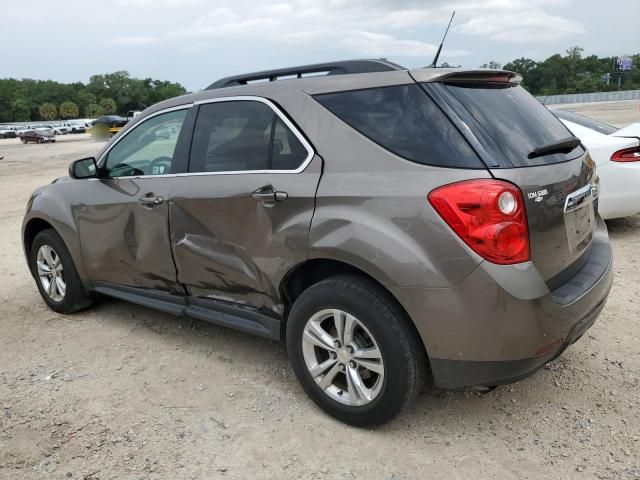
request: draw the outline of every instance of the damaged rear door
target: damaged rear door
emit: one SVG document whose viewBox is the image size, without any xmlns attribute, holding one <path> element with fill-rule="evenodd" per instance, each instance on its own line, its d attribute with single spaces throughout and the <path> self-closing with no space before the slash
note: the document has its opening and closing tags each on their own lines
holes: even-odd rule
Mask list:
<svg viewBox="0 0 640 480">
<path fill-rule="evenodd" d="M 218 98 L 199 105 L 190 154 L 188 174 L 175 178 L 170 212 L 172 244 L 179 282 L 187 288 L 192 304 L 215 309 L 226 303 L 278 316 L 284 310 L 278 289 L 280 282 L 289 269 L 307 258 L 308 234 L 315 204 L 315 195 L 321 172 L 321 158 L 315 155 L 310 144 L 278 107 L 268 100 L 257 97 Z"/>
</svg>

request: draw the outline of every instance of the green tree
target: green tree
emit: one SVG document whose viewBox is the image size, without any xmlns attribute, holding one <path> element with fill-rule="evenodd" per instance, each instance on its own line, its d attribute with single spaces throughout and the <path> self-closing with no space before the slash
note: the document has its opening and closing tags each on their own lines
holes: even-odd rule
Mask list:
<svg viewBox="0 0 640 480">
<path fill-rule="evenodd" d="M 9 121 L 15 121 L 20 122 L 29 121 L 31 118 L 31 107 L 28 101 L 22 98 L 18 98 L 11 103 L 11 112 Z"/>
<path fill-rule="evenodd" d="M 101 99 L 99 104 L 102 109 L 104 114 L 115 114 L 117 110 L 117 106 L 115 101 L 111 98 L 105 98 Z"/>
<path fill-rule="evenodd" d="M 75 100 L 79 107 L 82 112 L 86 115 L 87 107 L 92 104 L 96 104 L 97 100 L 94 94 L 86 90 L 84 86 L 75 94 Z"/>
<path fill-rule="evenodd" d="M 79 107 L 73 102 L 67 101 L 60 104 L 59 110 L 61 118 L 66 119 L 70 119 L 79 117 Z"/>
<path fill-rule="evenodd" d="M 103 110 L 101 106 L 95 103 L 88 105 L 85 111 L 85 115 L 89 118 L 96 118 L 101 116 L 104 114 Z"/>
<path fill-rule="evenodd" d="M 480 68 L 491 69 L 501 69 L 501 64 L 495 61 L 490 61 L 488 64 L 486 63 L 480 66 Z"/>
<path fill-rule="evenodd" d="M 57 114 L 57 109 L 54 103 L 44 103 L 38 107 L 40 118 L 43 120 L 52 120 L 56 118 Z"/>
</svg>

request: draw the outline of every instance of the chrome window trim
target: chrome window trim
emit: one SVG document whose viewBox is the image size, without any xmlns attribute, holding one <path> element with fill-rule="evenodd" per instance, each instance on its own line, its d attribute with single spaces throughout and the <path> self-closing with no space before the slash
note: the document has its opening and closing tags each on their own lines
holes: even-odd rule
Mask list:
<svg viewBox="0 0 640 480">
<path fill-rule="evenodd" d="M 154 113 L 146 117 L 137 125 L 126 132 L 103 153 L 98 161 L 99 169 L 102 165 L 101 162 L 105 161 L 111 149 L 123 138 L 130 132 L 149 119 L 161 114 L 177 110 L 190 108 L 196 106 L 212 103 L 235 101 L 252 101 L 262 103 L 268 106 L 291 131 L 302 144 L 307 152 L 307 156 L 297 169 L 289 170 L 249 170 L 233 171 L 211 172 L 187 172 L 171 174 L 127 176 L 125 177 L 108 177 L 104 179 L 127 179 L 181 177 L 188 176 L 219 175 L 262 174 L 295 174 L 303 172 L 312 160 L 315 154 L 313 147 L 295 126 L 279 108 L 272 102 L 266 98 L 255 96 L 232 96 L 228 97 L 224 97 L 200 100 L 192 103 L 168 108 Z"/>
</svg>

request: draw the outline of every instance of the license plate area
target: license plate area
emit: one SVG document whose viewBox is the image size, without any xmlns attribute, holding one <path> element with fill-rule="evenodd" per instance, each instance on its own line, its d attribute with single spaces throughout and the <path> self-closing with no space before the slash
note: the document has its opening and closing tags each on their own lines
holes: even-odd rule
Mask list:
<svg viewBox="0 0 640 480">
<path fill-rule="evenodd" d="M 596 223 L 596 217 L 594 203 L 597 194 L 590 183 L 584 187 L 568 195 L 566 200 L 564 217 L 568 243 L 571 253 L 575 254 L 583 251 L 591 242 Z"/>
</svg>

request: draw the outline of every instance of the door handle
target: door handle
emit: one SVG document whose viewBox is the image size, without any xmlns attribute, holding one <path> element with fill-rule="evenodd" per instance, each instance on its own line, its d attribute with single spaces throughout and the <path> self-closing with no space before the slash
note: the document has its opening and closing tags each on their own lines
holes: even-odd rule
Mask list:
<svg viewBox="0 0 640 480">
<path fill-rule="evenodd" d="M 288 193 L 281 191 L 275 191 L 272 186 L 267 186 L 261 188 L 257 190 L 252 193 L 252 198 L 257 201 L 261 204 L 266 205 L 272 205 L 278 202 L 283 201 L 288 199 Z"/>
<path fill-rule="evenodd" d="M 164 201 L 162 196 L 157 196 L 153 193 L 149 193 L 139 198 L 139 203 L 144 206 L 152 207 L 163 203 L 163 201 Z"/>
</svg>

